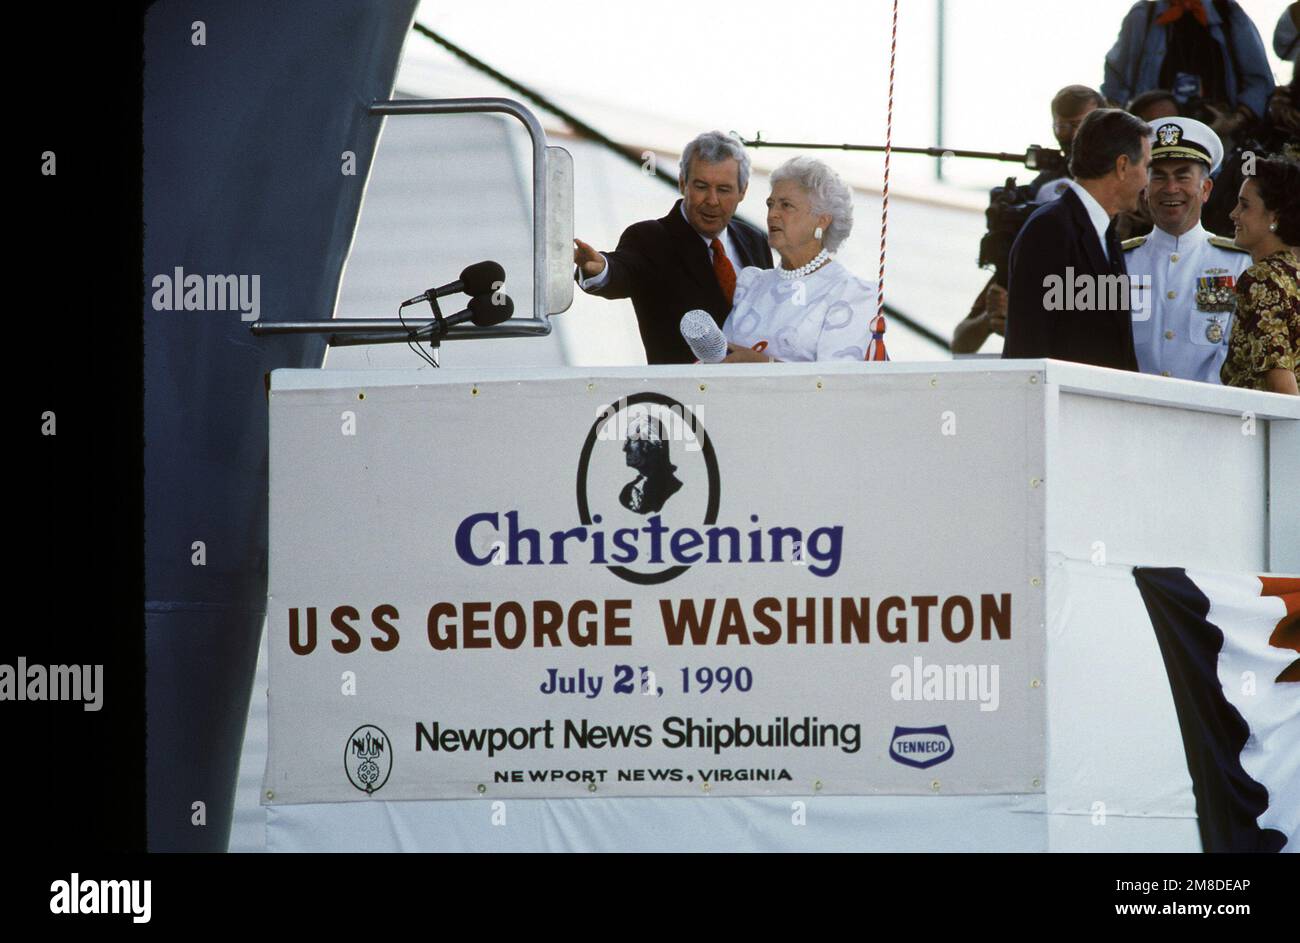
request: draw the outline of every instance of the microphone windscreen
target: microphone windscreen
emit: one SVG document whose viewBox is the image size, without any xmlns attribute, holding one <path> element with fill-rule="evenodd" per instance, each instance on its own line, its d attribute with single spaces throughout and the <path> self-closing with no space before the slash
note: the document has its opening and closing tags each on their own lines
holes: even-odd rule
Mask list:
<svg viewBox="0 0 1300 943">
<path fill-rule="evenodd" d="M 727 342 L 724 335 L 710 314 L 702 310 L 696 309 L 687 312 L 682 318 L 680 326 L 682 335 L 697 358 L 703 363 L 720 363 L 727 355 Z"/>
<path fill-rule="evenodd" d="M 504 268 L 496 261 L 484 261 L 467 266 L 460 275 L 464 293 L 473 296 L 495 291 L 499 289 L 505 278 Z"/>
<path fill-rule="evenodd" d="M 514 308 L 512 299 L 507 295 L 489 292 L 477 295 L 470 300 L 468 307 L 471 312 L 471 322 L 477 326 L 489 326 L 501 323 L 512 317 Z"/>
</svg>

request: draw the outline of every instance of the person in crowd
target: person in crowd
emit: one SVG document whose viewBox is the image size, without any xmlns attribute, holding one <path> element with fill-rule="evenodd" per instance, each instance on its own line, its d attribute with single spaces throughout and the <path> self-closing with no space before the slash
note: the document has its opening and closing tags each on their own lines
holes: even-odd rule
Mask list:
<svg viewBox="0 0 1300 943">
<path fill-rule="evenodd" d="M 767 207 L 768 242 L 781 259 L 777 269 L 744 268 L 737 281 L 734 306 L 723 327 L 729 352 L 725 362 L 809 361 L 883 359 L 883 318 L 877 316 L 874 285 L 856 277 L 831 256 L 849 236 L 853 223 L 852 193 L 831 167 L 818 160 L 801 156 L 790 159 L 773 171 Z"/>
<path fill-rule="evenodd" d="M 1179 104 L 1172 92 L 1166 89 L 1151 89 L 1136 96 L 1127 103 L 1124 109 L 1150 124 L 1162 118 L 1176 117 L 1179 115 Z"/>
<path fill-rule="evenodd" d="M 1264 121 L 1256 125 L 1248 136 L 1238 140 L 1235 149 L 1225 156 L 1224 165 L 1214 180 L 1215 189 L 1203 213 L 1203 220 L 1208 229 L 1218 232 L 1230 232 L 1232 227 L 1231 212 L 1236 208 L 1237 196 L 1244 179 L 1243 169 L 1256 155 L 1277 154 L 1300 159 L 1300 114 L 1297 110 L 1299 99 L 1294 66 L 1292 80 L 1289 84 L 1276 87 L 1270 99 Z"/>
<path fill-rule="evenodd" d="M 1213 188 L 1211 174 L 1217 170 L 1224 154 L 1219 139 L 1208 126 L 1193 119 L 1176 117 L 1156 121 L 1146 200 L 1155 227 L 1150 235 L 1124 241 L 1125 267 L 1133 285 L 1146 285 L 1136 300 L 1131 296 L 1134 346 L 1141 372 L 1219 384 L 1235 303 L 1235 282 L 1249 263 L 1249 255 L 1230 239 L 1208 233 L 1201 224 L 1201 211 Z"/>
<path fill-rule="evenodd" d="M 1286 158 L 1259 159 L 1242 185 L 1233 215 L 1237 243 L 1250 252 L 1253 263 L 1237 283 L 1237 310 L 1221 375 L 1223 384 L 1300 396 L 1300 231 L 1300 164 Z"/>
<path fill-rule="evenodd" d="M 1270 101 L 1268 116 L 1269 134 L 1266 140 L 1272 150 L 1284 153 L 1291 159 L 1300 159 L 1300 62 L 1293 65 L 1292 79 L 1289 84 L 1277 87 Z"/>
<path fill-rule="evenodd" d="M 953 354 L 971 354 L 977 352 L 992 334 L 1005 335 L 1007 305 L 1007 290 L 996 282 L 996 277 L 990 277 L 973 304 L 968 314 L 954 329 L 951 347 Z"/>
<path fill-rule="evenodd" d="M 1255 25 L 1236 0 L 1139 0 L 1124 18 L 1116 42 L 1106 56 L 1102 93 L 1113 101 L 1122 102 L 1153 88 L 1170 88 L 1179 104 L 1181 113 L 1205 121 L 1224 139 L 1247 132 L 1264 114 L 1274 83 L 1264 44 Z"/>
<path fill-rule="evenodd" d="M 738 272 L 747 266 L 770 270 L 773 258 L 762 231 L 733 216 L 746 192 L 750 174 L 750 158 L 739 141 L 718 131 L 702 133 L 686 146 L 679 163 L 679 187 L 682 197 L 663 218 L 635 223 L 624 231 L 615 250 L 603 253 L 575 238 L 575 277 L 583 291 L 608 299 L 631 298 L 648 363 L 693 363 L 695 358 L 680 332 L 682 314 L 693 309 L 706 310 L 720 326 L 733 305 Z"/>
<path fill-rule="evenodd" d="M 1146 123 L 1120 109 L 1097 109 L 1085 118 L 1074 139 L 1070 164 L 1071 179 L 1068 191 L 1030 216 L 1014 242 L 1010 255 L 1008 310 L 1003 358 L 1053 358 L 1128 370 L 1137 370 L 1128 303 L 1123 292 L 1116 292 L 1117 277 L 1125 276 L 1123 252 L 1114 234 L 1114 216 L 1135 209 L 1146 183 L 1151 151 L 1150 128 Z M 1085 292 L 1076 301 L 1076 289 Z"/>
<path fill-rule="evenodd" d="M 1050 105 L 1053 134 L 1063 154 L 1063 160 L 1058 165 L 1044 169 L 1029 184 L 1031 195 L 1040 202 L 1046 202 L 1057 194 L 1038 199 L 1042 187 L 1050 182 L 1068 179 L 1068 164 L 1074 137 L 1083 120 L 1091 111 L 1107 105 L 1102 95 L 1090 87 L 1076 84 L 1064 87 L 1055 94 Z"/>
<path fill-rule="evenodd" d="M 1295 63 L 1300 60 L 1300 0 L 1295 0 L 1283 11 L 1275 27 L 1273 38 L 1273 47 L 1276 54 L 1280 59 Z"/>
<path fill-rule="evenodd" d="M 1059 195 L 1059 190 L 1068 180 L 1068 164 L 1073 138 L 1079 126 L 1088 114 L 1105 103 L 1100 93 L 1088 86 L 1070 85 L 1059 90 L 1053 98 L 1050 107 L 1053 133 L 1065 159 L 1059 166 L 1044 168 L 1029 185 L 1030 194 L 1039 202 L 1047 202 Z M 1006 287 L 997 283 L 993 275 L 977 296 L 967 316 L 956 326 L 951 343 L 953 354 L 968 354 L 977 352 L 992 334 L 1003 335 L 1005 330 L 1007 299 Z M 1046 193 L 1043 188 L 1050 184 L 1056 185 Z"/>
</svg>

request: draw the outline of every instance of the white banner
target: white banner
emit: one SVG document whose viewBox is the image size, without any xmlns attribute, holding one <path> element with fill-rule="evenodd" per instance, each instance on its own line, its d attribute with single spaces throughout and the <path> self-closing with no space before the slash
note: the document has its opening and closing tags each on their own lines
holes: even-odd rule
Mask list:
<svg viewBox="0 0 1300 943">
<path fill-rule="evenodd" d="M 388 799 L 729 794 L 949 794 L 1041 792 L 1044 757 L 1043 388 L 1026 372 L 935 376 L 825 371 L 809 365 L 707 376 L 685 369 L 656 369 L 648 380 L 558 372 L 551 378 L 473 383 L 447 372 L 416 385 L 307 389 L 300 378 L 271 392 L 270 597 L 270 750 L 264 796 L 271 803 Z"/>
</svg>

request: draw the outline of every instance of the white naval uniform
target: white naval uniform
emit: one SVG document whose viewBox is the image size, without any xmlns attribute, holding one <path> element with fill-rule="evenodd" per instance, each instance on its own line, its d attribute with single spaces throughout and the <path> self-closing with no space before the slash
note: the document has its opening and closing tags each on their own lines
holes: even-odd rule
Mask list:
<svg viewBox="0 0 1300 943">
<path fill-rule="evenodd" d="M 1220 369 L 1227 355 L 1233 311 L 1204 309 L 1234 306 L 1235 296 L 1220 287 L 1216 294 L 1198 289 L 1198 279 L 1231 276 L 1233 286 L 1251 262 L 1251 256 L 1243 250 L 1230 248 L 1231 240 L 1213 236 L 1198 223 L 1196 227 L 1177 238 L 1155 227 L 1149 236 L 1124 241 L 1126 271 L 1131 278 L 1150 277 L 1150 291 L 1143 293 L 1144 310 L 1133 309 L 1133 341 L 1141 372 L 1220 384 Z"/>
</svg>

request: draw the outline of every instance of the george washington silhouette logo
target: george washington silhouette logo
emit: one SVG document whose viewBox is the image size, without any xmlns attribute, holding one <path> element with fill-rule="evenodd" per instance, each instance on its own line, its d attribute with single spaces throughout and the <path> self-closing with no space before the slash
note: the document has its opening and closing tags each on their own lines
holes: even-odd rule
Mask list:
<svg viewBox="0 0 1300 943">
<path fill-rule="evenodd" d="M 637 477 L 624 486 L 618 498 L 622 506 L 635 513 L 645 515 L 658 513 L 672 496 L 684 485 L 675 475 L 677 468 L 671 463 L 669 442 L 659 421 L 652 416 L 643 415 L 635 418 L 629 425 L 623 449 L 627 465 L 637 471 Z"/>
<path fill-rule="evenodd" d="M 716 526 L 721 496 L 721 482 L 715 449 L 701 422 L 699 412 L 664 394 L 648 391 L 631 392 L 599 408 L 581 448 L 576 477 L 577 512 L 582 531 L 588 534 L 593 562 L 604 565 L 618 578 L 639 585 L 661 584 L 680 576 L 703 557 L 703 552 L 691 556 L 687 537 L 672 543 L 671 535 L 677 530 Z M 673 546 L 686 547 L 686 561 L 674 555 Z"/>
</svg>

